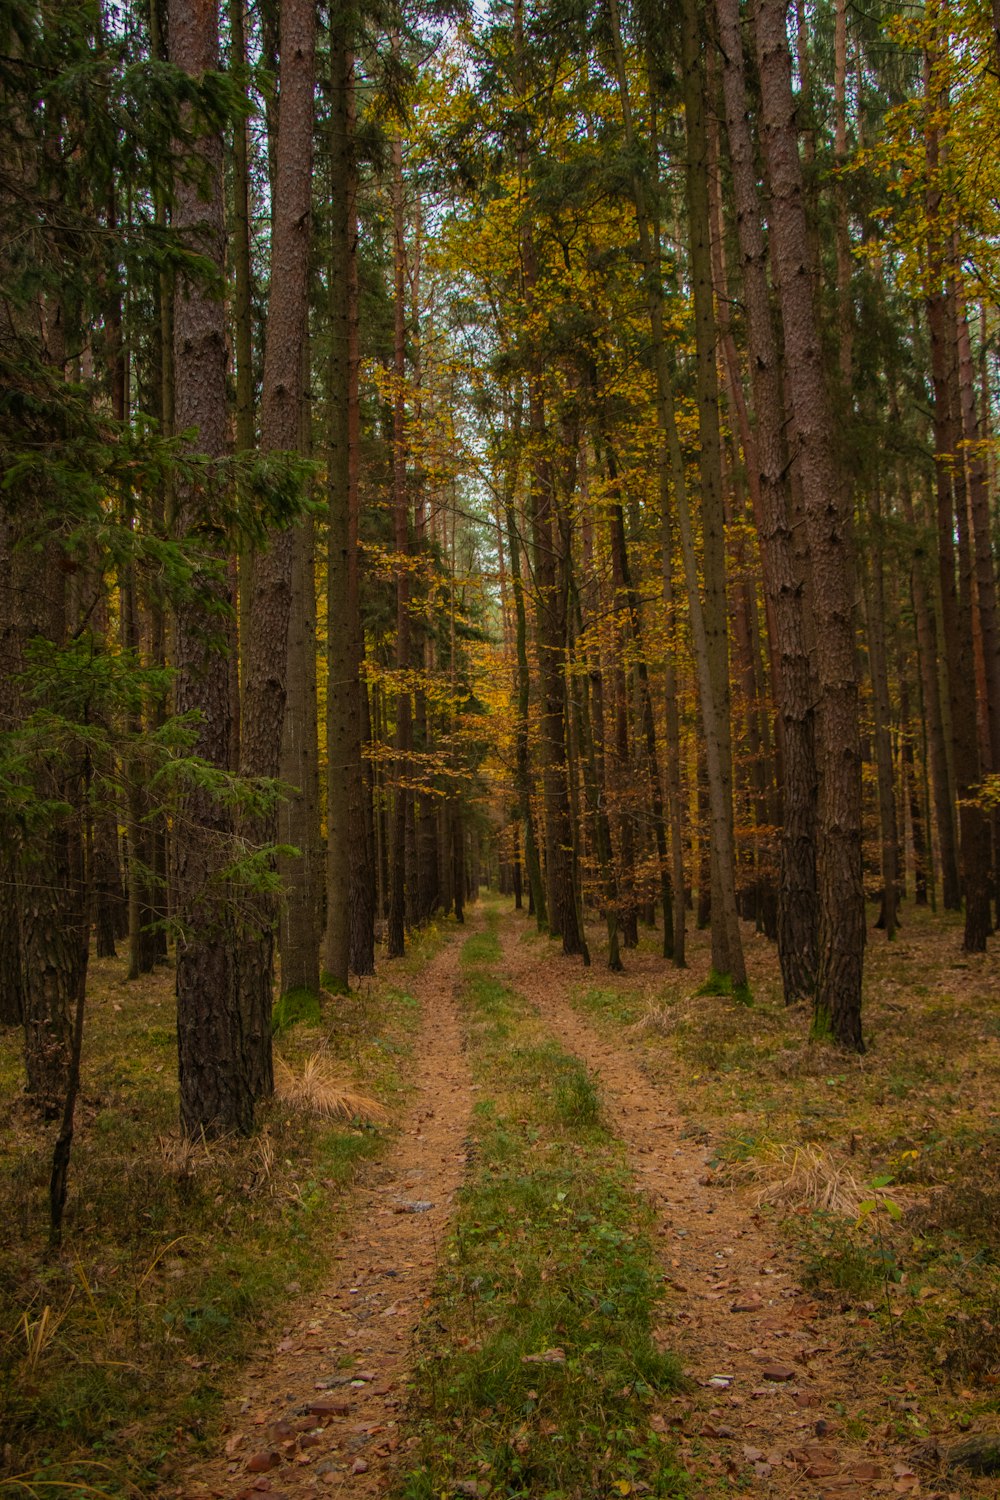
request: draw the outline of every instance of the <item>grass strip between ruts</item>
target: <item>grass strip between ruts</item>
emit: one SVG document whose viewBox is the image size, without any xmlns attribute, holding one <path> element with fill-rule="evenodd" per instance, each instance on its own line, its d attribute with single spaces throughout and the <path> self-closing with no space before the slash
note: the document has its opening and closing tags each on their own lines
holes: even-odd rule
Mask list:
<svg viewBox="0 0 1000 1500">
<path fill-rule="evenodd" d="M 632 1187 L 619 1147 L 602 1123 L 599 1095 L 583 1064 L 557 1047 L 525 1000 L 494 977 L 499 956 L 495 913 L 487 913 L 487 929 L 469 937 L 462 952 L 462 998 L 479 1098 L 472 1133 L 469 1180 L 460 1194 L 443 1271 L 418 1337 L 424 1351 L 415 1374 L 410 1412 L 419 1440 L 396 1492 L 410 1500 L 459 1494 L 470 1496 L 592 1497 L 643 1494 L 674 1496 L 685 1494 L 685 1477 L 674 1464 L 672 1445 L 649 1426 L 655 1393 L 675 1390 L 681 1381 L 678 1362 L 654 1344 L 653 1323 L 661 1282 L 650 1237 L 651 1211 Z"/>
</svg>

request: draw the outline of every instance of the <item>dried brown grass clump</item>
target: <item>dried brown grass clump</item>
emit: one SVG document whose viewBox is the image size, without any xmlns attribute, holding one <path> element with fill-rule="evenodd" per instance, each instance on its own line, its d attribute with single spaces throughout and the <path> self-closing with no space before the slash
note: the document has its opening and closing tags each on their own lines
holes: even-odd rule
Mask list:
<svg viewBox="0 0 1000 1500">
<path fill-rule="evenodd" d="M 734 1182 L 759 1185 L 754 1201 L 757 1207 L 768 1204 L 786 1212 L 805 1210 L 830 1212 L 853 1218 L 858 1216 L 862 1202 L 876 1196 L 870 1188 L 861 1183 L 846 1166 L 837 1164 L 825 1153 L 814 1145 L 776 1145 L 767 1147 L 763 1154 L 732 1166 L 729 1175 Z"/>
<path fill-rule="evenodd" d="M 329 1060 L 320 1053 L 314 1053 L 305 1060 L 300 1071 L 296 1071 L 281 1058 L 275 1057 L 275 1093 L 277 1098 L 294 1108 L 326 1118 L 348 1121 L 355 1120 L 365 1124 L 384 1125 L 389 1123 L 388 1113 L 377 1100 L 345 1088 L 335 1076 Z"/>
<path fill-rule="evenodd" d="M 668 1035 L 675 1029 L 677 1022 L 677 1012 L 675 1007 L 666 1004 L 653 1007 L 637 1021 L 625 1028 L 626 1034 L 639 1037 L 647 1034 Z"/>
<path fill-rule="evenodd" d="M 225 1143 L 225 1138 L 211 1141 L 204 1137 L 193 1139 L 180 1135 L 160 1135 L 158 1141 L 165 1174 L 181 1182 L 188 1182 L 200 1173 L 212 1172 L 224 1172 L 232 1165 L 232 1157 Z"/>
</svg>

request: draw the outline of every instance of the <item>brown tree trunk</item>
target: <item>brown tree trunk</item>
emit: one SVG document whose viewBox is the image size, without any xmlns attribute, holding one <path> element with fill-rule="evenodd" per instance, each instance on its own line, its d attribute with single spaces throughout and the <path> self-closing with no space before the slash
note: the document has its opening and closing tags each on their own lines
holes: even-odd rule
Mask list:
<svg viewBox="0 0 1000 1500">
<path fill-rule="evenodd" d="M 230 813 L 204 790 L 195 787 L 184 797 L 172 849 L 172 878 L 178 936 L 176 966 L 181 1127 L 192 1138 L 250 1130 L 253 1116 L 253 1092 L 242 1054 L 242 1026 L 234 972 L 234 947 L 229 893 L 219 889 L 217 875 L 228 854 L 232 829 Z M 219 461 L 227 449 L 226 350 L 223 304 L 198 283 L 180 283 L 174 307 L 175 420 L 180 431 L 197 428 L 197 452 Z M 215 767 L 228 769 L 230 762 L 229 664 L 211 634 L 209 612 L 223 604 L 227 590 L 220 557 L 198 579 L 198 590 L 177 605 L 174 630 L 175 706 L 178 713 L 198 712 L 197 752 Z M 175 186 L 172 227 L 185 242 L 221 271 L 224 257 L 222 142 L 218 134 L 200 137 L 196 147 L 204 183 L 180 176 Z M 218 30 L 215 6 L 190 7 L 184 0 L 170 0 L 170 57 L 176 65 L 196 77 L 218 65 Z M 213 500 L 210 483 L 177 486 L 177 531 L 211 536 Z"/>
<path fill-rule="evenodd" d="M 529 755 L 529 737 L 530 674 L 527 650 L 527 625 L 521 563 L 521 541 L 518 533 L 513 492 L 514 486 L 511 482 L 511 492 L 505 498 L 505 518 L 510 556 L 511 581 L 515 613 L 516 689 L 515 756 L 514 776 L 522 826 L 524 830 L 525 862 L 532 910 L 539 932 L 547 928 L 545 891 L 538 848 L 537 834 L 532 806 L 532 784 Z"/>
<path fill-rule="evenodd" d="M 294 530 L 288 644 L 288 678 L 280 764 L 281 781 L 290 790 L 279 807 L 278 841 L 299 851 L 294 855 L 279 855 L 278 865 L 283 891 L 279 929 L 281 994 L 301 989 L 317 995 L 320 983 L 319 948 L 319 919 L 324 857 L 319 830 L 319 787 L 315 648 L 316 614 L 313 520 L 309 516 Z M 303 450 L 308 452 L 308 438 L 303 436 Z"/>
<path fill-rule="evenodd" d="M 363 976 L 374 974 L 375 921 L 377 905 L 377 881 L 373 766 L 363 751 L 372 743 L 371 708 L 364 672 L 365 646 L 360 607 L 360 579 L 359 532 L 360 496 L 359 305 L 357 175 L 353 146 L 356 120 L 353 53 L 347 50 L 347 34 L 339 41 L 345 50 L 346 76 L 346 129 L 348 149 L 347 213 L 348 233 L 347 290 L 348 537 L 347 582 L 350 619 L 348 674 L 352 689 L 348 702 L 350 719 L 349 804 L 352 815 L 349 830 L 350 971 Z"/>
<path fill-rule="evenodd" d="M 343 20 L 331 35 L 329 144 L 328 353 L 326 392 L 328 527 L 327 580 L 327 751 L 326 918 L 324 949 L 324 980 L 334 993 L 349 989 L 351 910 L 351 856 L 355 820 L 363 816 L 352 766 L 361 756 L 355 702 L 358 663 L 354 659 L 357 633 L 353 616 L 351 510 L 351 324 L 350 292 L 352 168 L 348 97 L 350 57 Z"/>
<path fill-rule="evenodd" d="M 814 1014 L 817 1033 L 829 1033 L 844 1047 L 862 1051 L 861 998 L 865 929 L 862 847 L 861 761 L 853 615 L 854 595 L 849 522 L 832 446 L 832 417 L 823 368 L 809 258 L 801 163 L 799 159 L 784 0 L 756 0 L 755 32 L 762 101 L 762 145 L 771 189 L 771 254 L 781 307 L 790 406 L 810 554 L 820 696 L 817 716 L 819 920 L 819 952 Z"/>
<path fill-rule="evenodd" d="M 299 452 L 302 428 L 302 374 L 307 335 L 312 183 L 316 8 L 311 0 L 283 0 L 280 10 L 278 124 L 275 157 L 269 293 L 261 403 L 260 447 L 263 454 Z M 289 613 L 291 608 L 293 540 L 291 529 L 271 533 L 268 549 L 255 556 L 247 633 L 239 767 L 243 776 L 275 778 L 279 775 L 287 689 Z M 252 902 L 251 923 L 255 929 L 240 946 L 238 978 L 246 1072 L 256 1099 L 273 1093 L 271 1018 L 273 999 L 275 903 L 265 896 Z M 261 848 L 274 843 L 279 825 L 276 811 L 245 821 L 244 834 Z"/>
<path fill-rule="evenodd" d="M 705 730 L 717 740 L 721 807 L 715 811 L 711 844 L 712 870 L 712 967 L 719 975 L 733 971 L 731 921 L 726 910 L 730 896 L 724 891 L 718 844 L 724 824 L 730 849 L 730 860 L 734 860 L 733 796 L 725 542 L 715 315 L 714 310 L 708 177 L 708 145 L 705 121 L 704 39 L 701 32 L 702 9 L 695 0 L 682 0 L 681 43 L 686 137 L 685 190 L 689 237 L 689 257 L 696 344 L 696 389 L 699 425 L 698 447 L 704 591 L 702 610 L 712 685 L 714 724 Z"/>
<path fill-rule="evenodd" d="M 885 592 L 882 535 L 872 536 L 869 552 L 870 566 L 867 570 L 866 617 L 875 737 L 881 849 L 882 893 L 880 914 L 876 925 L 885 932 L 888 940 L 894 940 L 897 928 L 897 886 L 899 866 L 899 843 L 891 744 L 891 712 L 886 644 Z M 877 492 L 871 496 L 872 515 L 875 526 L 881 529 L 881 502 Z"/>
<path fill-rule="evenodd" d="M 813 997 L 817 965 L 818 909 L 816 874 L 816 780 L 813 697 L 809 656 L 803 617 L 802 580 L 794 551 L 780 366 L 767 281 L 763 219 L 757 190 L 755 158 L 750 134 L 739 9 L 734 0 L 717 0 L 716 6 L 723 59 L 723 85 L 748 333 L 749 355 L 756 423 L 755 436 L 760 504 L 759 536 L 765 589 L 773 617 L 776 651 L 773 663 L 781 734 L 782 770 L 782 809 L 778 920 L 778 949 L 786 1004 Z"/>
<path fill-rule="evenodd" d="M 410 667 L 410 581 L 407 563 L 410 549 L 406 462 L 406 409 L 404 387 L 405 374 L 406 260 L 401 139 L 397 136 L 392 145 L 392 200 L 394 263 L 393 503 L 394 547 L 397 559 L 395 668 L 402 678 Z M 396 697 L 395 769 L 390 866 L 390 900 L 387 950 L 389 958 L 402 956 L 405 946 L 407 880 L 406 875 L 407 828 L 409 817 L 412 734 L 412 702 L 409 689 L 402 681 Z M 394 51 L 398 51 L 398 34 L 394 39 Z"/>
</svg>

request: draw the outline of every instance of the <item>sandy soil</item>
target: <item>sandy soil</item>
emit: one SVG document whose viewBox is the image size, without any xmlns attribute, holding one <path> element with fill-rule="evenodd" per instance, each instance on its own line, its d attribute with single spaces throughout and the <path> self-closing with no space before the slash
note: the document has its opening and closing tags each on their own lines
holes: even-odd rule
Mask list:
<svg viewBox="0 0 1000 1500">
<path fill-rule="evenodd" d="M 398 1421 L 414 1353 L 414 1336 L 434 1280 L 453 1197 L 464 1176 L 472 1091 L 462 1041 L 456 997 L 461 937 L 476 928 L 475 916 L 463 934 L 456 932 L 409 987 L 421 1004 L 422 1020 L 413 1063 L 414 1092 L 397 1140 L 354 1195 L 339 1242 L 331 1247 L 331 1279 L 317 1294 L 290 1307 L 285 1332 L 275 1347 L 261 1350 L 229 1405 L 220 1452 L 173 1480 L 167 1492 L 174 1497 L 246 1495 L 247 1500 L 295 1500 L 316 1494 L 364 1497 L 383 1493 L 386 1474 L 402 1456 Z"/>
<path fill-rule="evenodd" d="M 528 941 L 527 919 L 510 912 L 501 919 L 502 975 L 531 1002 L 555 1037 L 597 1075 L 609 1120 L 656 1212 L 666 1287 L 658 1338 L 679 1354 L 690 1377 L 690 1391 L 663 1403 L 651 1421 L 673 1435 L 692 1480 L 692 1500 L 749 1491 L 764 1500 L 862 1500 L 868 1496 L 907 1495 L 955 1500 L 995 1493 L 992 1481 L 944 1479 L 921 1460 L 907 1417 L 920 1395 L 903 1378 L 879 1337 L 803 1292 L 790 1246 L 778 1241 L 746 1192 L 719 1186 L 709 1167 L 710 1149 L 673 1110 L 670 1082 L 653 1084 L 642 1068 L 642 1045 L 627 1031 L 609 1041 L 572 1010 L 569 996 L 583 978 L 579 965 L 562 958 L 555 946 Z M 360 1191 L 332 1256 L 333 1275 L 321 1292 L 291 1313 L 284 1337 L 253 1364 L 230 1408 L 223 1450 L 170 1485 L 171 1496 L 298 1497 L 317 1494 L 383 1495 L 410 1442 L 402 1428 L 406 1383 L 416 1356 L 415 1337 L 432 1288 L 452 1198 L 462 1181 L 473 1092 L 463 1052 L 457 998 L 459 941 L 456 934 L 413 985 L 424 1015 L 415 1058 L 413 1103 L 391 1152 Z M 655 982 L 658 960 L 630 955 L 629 974 L 620 981 L 602 971 L 600 984 Z M 860 1438 L 845 1419 L 862 1406 L 870 1418 Z"/>
<path fill-rule="evenodd" d="M 753 1471 L 752 1493 L 764 1500 L 863 1500 L 867 1496 L 900 1495 L 952 1497 L 995 1494 L 995 1481 L 946 1481 L 920 1465 L 916 1438 L 895 1436 L 916 1404 L 913 1390 L 896 1378 L 891 1354 L 876 1357 L 867 1346 L 863 1329 L 808 1297 L 798 1283 L 796 1263 L 755 1209 L 749 1193 L 718 1185 L 710 1169 L 711 1150 L 673 1110 L 670 1087 L 654 1086 L 643 1070 L 640 1044 L 627 1030 L 610 1042 L 571 1009 L 568 996 L 586 978 L 578 965 L 561 957 L 555 947 L 523 941 L 527 923 L 509 918 L 502 929 L 504 977 L 531 1002 L 564 1048 L 581 1058 L 597 1077 L 611 1126 L 625 1146 L 629 1165 L 656 1207 L 666 1287 L 661 1334 L 663 1344 L 678 1353 L 692 1382 L 691 1392 L 666 1404 L 660 1419 L 675 1434 L 683 1461 L 694 1479 L 694 1499 L 732 1492 L 727 1481 Z M 594 979 L 603 987 L 642 987 L 646 969 L 663 971 L 660 960 L 629 953 L 629 973 L 620 980 L 603 969 Z M 848 1440 L 838 1407 L 849 1413 L 861 1406 L 878 1418 L 878 1435 L 860 1443 Z"/>
</svg>

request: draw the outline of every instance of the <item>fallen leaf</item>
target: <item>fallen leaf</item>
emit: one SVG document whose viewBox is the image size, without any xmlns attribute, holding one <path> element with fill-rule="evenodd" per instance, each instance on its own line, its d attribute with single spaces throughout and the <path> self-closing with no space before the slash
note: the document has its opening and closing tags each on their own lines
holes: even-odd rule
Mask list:
<svg viewBox="0 0 1000 1500">
<path fill-rule="evenodd" d="M 837 1473 L 839 1465 L 831 1459 L 823 1458 L 815 1458 L 809 1462 L 805 1469 L 805 1477 L 812 1479 L 827 1478 Z"/>
<path fill-rule="evenodd" d="M 345 1414 L 351 1410 L 352 1403 L 344 1398 L 323 1398 L 310 1403 L 306 1409 L 313 1415 L 319 1417 Z"/>
<path fill-rule="evenodd" d="M 246 1467 L 249 1472 L 258 1473 L 264 1473 L 280 1465 L 280 1456 L 277 1452 L 269 1451 L 262 1451 L 253 1455 L 248 1459 Z"/>
</svg>

